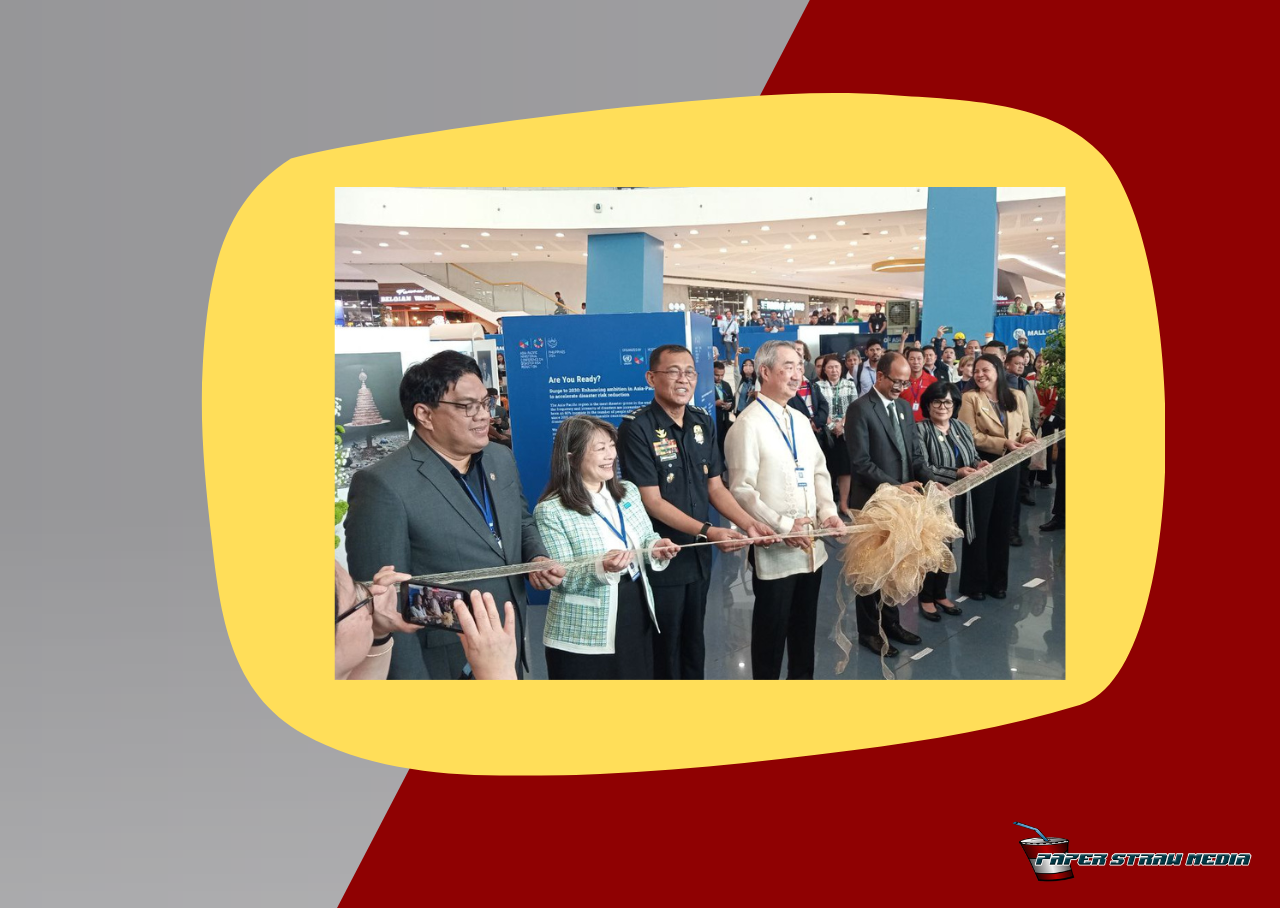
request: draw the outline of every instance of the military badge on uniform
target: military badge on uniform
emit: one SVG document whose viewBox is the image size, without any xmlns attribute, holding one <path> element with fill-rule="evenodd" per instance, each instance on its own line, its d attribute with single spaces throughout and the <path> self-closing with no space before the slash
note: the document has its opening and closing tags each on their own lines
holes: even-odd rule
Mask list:
<svg viewBox="0 0 1280 908">
<path fill-rule="evenodd" d="M 659 439 L 665 439 L 667 434 L 666 430 L 661 428 L 655 428 L 655 436 Z"/>
<path fill-rule="evenodd" d="M 705 440 L 702 426 L 700 424 L 696 424 L 693 428 L 694 439 L 699 444 L 704 444 Z"/>
</svg>

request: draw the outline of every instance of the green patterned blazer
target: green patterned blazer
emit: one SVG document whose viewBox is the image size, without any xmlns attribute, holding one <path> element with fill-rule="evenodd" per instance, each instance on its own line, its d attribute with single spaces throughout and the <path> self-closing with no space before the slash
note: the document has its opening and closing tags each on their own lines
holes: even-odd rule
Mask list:
<svg viewBox="0 0 1280 908">
<path fill-rule="evenodd" d="M 541 538 L 550 558 L 568 567 L 566 576 L 560 585 L 552 589 L 543 638 L 545 646 L 565 651 L 586 654 L 614 654 L 619 574 L 603 571 L 603 550 L 597 517 L 584 515 L 563 507 L 557 497 L 539 503 L 533 512 Z M 639 545 L 632 545 L 645 551 L 640 576 L 651 619 L 657 629 L 652 593 L 647 578 L 645 560 L 651 570 L 664 570 L 670 562 L 653 559 L 652 547 L 659 539 L 645 510 L 637 486 L 623 480 L 624 497 L 621 503 L 629 541 L 639 539 Z M 595 555 L 595 562 L 568 566 L 569 561 Z"/>
</svg>

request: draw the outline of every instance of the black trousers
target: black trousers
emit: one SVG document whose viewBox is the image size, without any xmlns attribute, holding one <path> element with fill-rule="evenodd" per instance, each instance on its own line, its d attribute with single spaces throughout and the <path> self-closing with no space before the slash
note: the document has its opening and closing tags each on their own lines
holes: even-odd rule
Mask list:
<svg viewBox="0 0 1280 908">
<path fill-rule="evenodd" d="M 975 536 L 973 543 L 965 541 L 961 565 L 960 594 L 967 596 L 1008 589 L 1009 541 L 1017 501 L 1019 476 L 1017 470 L 1010 470 L 974 489 L 970 494 L 972 505 Z"/>
<path fill-rule="evenodd" d="M 934 602 L 943 599 L 947 599 L 947 588 L 950 575 L 948 573 L 939 571 L 926 574 L 919 596 L 919 601 L 923 603 Z"/>
<path fill-rule="evenodd" d="M 1056 519 L 1065 521 L 1065 438 L 1058 443 L 1058 458 L 1054 465 L 1054 471 L 1056 486 L 1052 515 Z"/>
<path fill-rule="evenodd" d="M 855 603 L 857 630 L 859 635 L 875 637 L 880 635 L 880 626 L 886 629 L 899 624 L 899 610 L 897 606 L 886 606 L 878 610 L 881 595 L 877 592 L 869 596 L 855 596 Z M 883 615 L 878 615 L 879 610 Z"/>
<path fill-rule="evenodd" d="M 549 680 L 648 680 L 653 678 L 652 626 L 641 583 L 624 576 L 619 582 L 615 637 L 615 652 L 611 654 L 588 654 L 568 652 L 548 646 L 545 651 Z"/>
<path fill-rule="evenodd" d="M 685 680 L 701 680 L 705 678 L 705 651 L 704 622 L 710 577 L 680 586 L 652 586 L 659 633 L 652 634 L 654 678 L 660 680 L 680 679 Z"/>
<path fill-rule="evenodd" d="M 787 655 L 787 679 L 814 679 L 817 604 L 822 578 L 821 566 L 814 573 L 805 572 L 774 580 L 762 580 L 753 574 L 752 586 L 755 599 L 752 616 L 752 634 L 751 649 L 754 679 L 776 680 L 780 678 L 784 649 Z"/>
</svg>

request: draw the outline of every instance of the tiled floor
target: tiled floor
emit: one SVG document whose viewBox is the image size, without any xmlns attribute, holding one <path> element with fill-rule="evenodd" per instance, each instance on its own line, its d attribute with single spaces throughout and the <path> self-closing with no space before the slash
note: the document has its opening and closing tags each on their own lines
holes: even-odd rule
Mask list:
<svg viewBox="0 0 1280 908">
<path fill-rule="evenodd" d="M 1054 489 L 1035 489 L 1036 507 L 1022 507 L 1021 523 L 1024 546 L 1011 549 L 1010 584 L 1006 600 L 958 601 L 955 578 L 950 585 L 951 596 L 965 614 L 931 623 L 920 618 L 915 603 L 900 608 L 902 625 L 922 638 L 920 646 L 896 645 L 901 654 L 886 663 L 899 679 L 1064 679 L 1065 671 L 1065 531 L 1041 534 L 1037 527 L 1048 520 Z M 707 657 L 706 678 L 751 680 L 750 631 L 753 599 L 744 554 L 716 552 L 706 619 Z M 851 593 L 842 591 L 850 605 L 844 620 L 845 633 L 854 641 L 850 662 L 841 675 L 834 672 L 842 651 L 827 637 L 838 617 L 836 560 L 831 557 L 825 567 L 819 608 L 815 674 L 818 679 L 883 679 L 878 656 L 856 645 Z M 529 608 L 530 678 L 546 678 L 545 658 L 541 641 L 545 607 Z M 1022 585 L 1037 578 L 1044 581 L 1031 589 Z M 956 544 L 957 561 L 962 558 L 960 543 Z M 932 650 L 912 660 L 927 648 Z"/>
</svg>

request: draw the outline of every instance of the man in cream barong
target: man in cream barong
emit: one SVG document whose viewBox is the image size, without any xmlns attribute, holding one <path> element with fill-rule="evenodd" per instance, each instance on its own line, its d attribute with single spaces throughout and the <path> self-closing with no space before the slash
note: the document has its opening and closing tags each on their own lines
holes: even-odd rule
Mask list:
<svg viewBox="0 0 1280 908">
<path fill-rule="evenodd" d="M 770 340 L 760 347 L 755 358 L 759 390 L 757 401 L 743 410 L 726 437 L 724 453 L 732 495 L 747 514 L 781 534 L 802 533 L 820 527 L 843 533 L 845 525 L 838 515 L 824 454 L 807 422 L 787 405 L 803 380 L 803 361 L 791 343 Z M 823 541 L 810 538 L 785 539 L 786 545 L 752 549 L 754 605 L 752 619 L 752 678 L 777 680 L 781 675 L 783 651 L 787 653 L 787 679 L 814 678 L 817 605 L 826 553 Z"/>
</svg>

